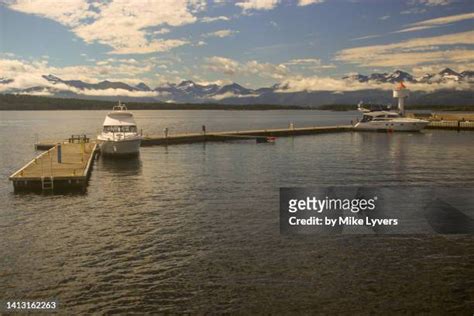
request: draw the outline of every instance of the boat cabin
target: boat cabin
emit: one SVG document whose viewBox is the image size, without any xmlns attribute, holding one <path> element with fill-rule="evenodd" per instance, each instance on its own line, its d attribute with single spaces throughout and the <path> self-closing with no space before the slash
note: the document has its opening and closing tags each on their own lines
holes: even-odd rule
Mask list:
<svg viewBox="0 0 474 316">
<path fill-rule="evenodd" d="M 119 105 L 113 107 L 113 111 L 109 112 L 106 117 L 103 124 L 103 133 L 137 133 L 137 126 L 132 113 L 128 111 L 124 104 L 119 103 Z"/>
<path fill-rule="evenodd" d="M 378 121 L 384 121 L 398 118 L 401 116 L 397 113 L 391 112 L 380 111 L 378 112 L 374 112 L 364 113 L 361 122 Z"/>
</svg>

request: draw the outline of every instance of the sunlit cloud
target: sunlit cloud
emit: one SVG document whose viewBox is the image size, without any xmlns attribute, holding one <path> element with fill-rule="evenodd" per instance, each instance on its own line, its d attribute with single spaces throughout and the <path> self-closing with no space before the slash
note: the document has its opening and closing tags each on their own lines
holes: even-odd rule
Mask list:
<svg viewBox="0 0 474 316">
<path fill-rule="evenodd" d="M 452 46 L 456 45 L 460 46 L 473 45 L 474 31 L 465 32 L 432 37 L 416 38 L 392 44 L 367 46 L 346 49 L 339 51 L 336 55 L 335 59 L 341 61 L 367 67 L 386 67 L 416 65 L 427 63 L 454 62 L 468 62 L 474 60 L 474 49 L 457 47 L 449 49 L 440 50 L 440 47 Z"/>
<path fill-rule="evenodd" d="M 213 32 L 204 34 L 203 36 L 206 37 L 217 37 L 222 38 L 226 37 L 239 33 L 238 31 L 227 29 L 222 29 L 224 30 L 220 30 Z"/>
<path fill-rule="evenodd" d="M 280 2 L 280 0 L 244 0 L 246 1 L 236 2 L 235 5 L 242 8 L 244 12 L 254 10 L 270 10 L 276 7 Z"/>
<path fill-rule="evenodd" d="M 323 3 L 326 0 L 298 0 L 298 6 L 307 6 L 307 5 Z"/>
<path fill-rule="evenodd" d="M 410 32 L 433 28 L 449 24 L 466 20 L 474 19 L 474 12 L 470 13 L 462 14 L 448 16 L 432 19 L 430 19 L 410 24 L 409 27 L 397 31 L 394 33 L 399 33 Z"/>
<path fill-rule="evenodd" d="M 230 19 L 228 17 L 224 16 L 217 16 L 215 17 L 205 17 L 201 18 L 201 22 L 208 23 L 214 22 L 217 21 L 229 21 Z"/>
<path fill-rule="evenodd" d="M 85 0 L 55 1 L 51 0 L 16 0 L 7 3 L 10 9 L 29 14 L 33 14 L 56 21 L 70 28 L 72 32 L 87 43 L 99 43 L 112 47 L 111 54 L 139 54 L 166 51 L 187 44 L 188 41 L 181 39 L 151 39 L 147 37 L 148 28 L 164 25 L 175 27 L 196 22 L 198 18 L 193 14 L 202 9 L 203 5 L 201 1 L 189 0 L 163 0 L 151 3 L 147 1 L 132 1 L 118 0 L 107 2 L 96 2 L 90 3 Z M 159 32 L 154 34 L 165 34 Z"/>
<path fill-rule="evenodd" d="M 279 64 L 277 65 L 269 63 L 264 63 L 253 60 L 247 62 L 241 63 L 235 60 L 228 58 L 217 56 L 212 56 L 214 57 L 207 58 L 204 67 L 207 70 L 231 76 L 238 75 L 251 76 L 258 76 L 264 78 L 283 79 L 288 73 L 288 68 L 283 64 Z"/>
</svg>

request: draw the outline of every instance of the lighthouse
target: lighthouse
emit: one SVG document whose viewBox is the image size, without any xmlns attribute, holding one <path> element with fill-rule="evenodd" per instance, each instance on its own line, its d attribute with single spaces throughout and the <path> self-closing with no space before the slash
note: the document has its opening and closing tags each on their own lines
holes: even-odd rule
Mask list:
<svg viewBox="0 0 474 316">
<path fill-rule="evenodd" d="M 409 95 L 409 91 L 403 83 L 402 81 L 401 81 L 398 87 L 396 87 L 393 91 L 393 96 L 394 98 L 398 98 L 398 108 L 401 116 L 404 116 L 405 112 L 404 107 L 405 100 Z"/>
</svg>

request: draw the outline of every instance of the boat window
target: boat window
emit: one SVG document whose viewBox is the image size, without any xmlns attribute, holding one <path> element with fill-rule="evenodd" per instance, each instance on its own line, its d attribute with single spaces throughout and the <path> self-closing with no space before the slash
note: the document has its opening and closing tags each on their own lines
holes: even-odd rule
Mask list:
<svg viewBox="0 0 474 316">
<path fill-rule="evenodd" d="M 364 115 L 361 121 L 362 122 L 368 122 L 372 120 L 373 118 L 372 116 Z"/>
<path fill-rule="evenodd" d="M 132 133 L 136 133 L 137 131 L 137 127 L 133 125 L 134 126 L 104 126 L 103 131 L 104 132 L 114 133 L 121 132 L 128 133 L 128 132 Z"/>
</svg>

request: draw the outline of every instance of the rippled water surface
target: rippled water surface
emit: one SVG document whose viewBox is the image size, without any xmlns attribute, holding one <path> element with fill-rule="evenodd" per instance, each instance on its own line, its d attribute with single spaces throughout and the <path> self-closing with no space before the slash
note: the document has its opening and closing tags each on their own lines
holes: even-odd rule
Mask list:
<svg viewBox="0 0 474 316">
<path fill-rule="evenodd" d="M 385 311 L 395 313 L 417 312 L 424 313 L 472 312 L 474 299 L 474 239 L 470 236 L 308 236 L 280 237 L 278 219 L 278 188 L 291 186 L 346 185 L 413 185 L 474 186 L 474 133 L 429 130 L 412 134 L 352 133 L 326 134 L 277 139 L 275 144 L 257 144 L 253 141 L 243 141 L 142 148 L 139 158 L 127 161 L 99 159 L 95 164 L 87 192 L 83 195 L 15 195 L 7 177 L 34 156 L 35 133 L 41 139 L 62 139 L 73 133 L 97 134 L 106 111 L 52 111 L 48 112 L 0 112 L 1 179 L 0 184 L 0 299 L 57 299 L 63 313 L 190 312 L 338 312 L 356 314 Z M 298 126 L 347 124 L 357 114 L 310 111 L 135 111 L 137 121 L 147 134 L 159 134 L 165 126 L 177 133 L 198 131 L 203 123 L 210 130 L 227 130 L 284 127 L 293 122 Z"/>
</svg>

